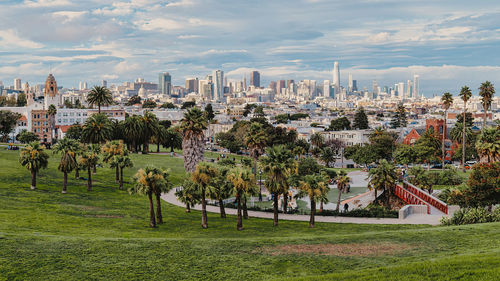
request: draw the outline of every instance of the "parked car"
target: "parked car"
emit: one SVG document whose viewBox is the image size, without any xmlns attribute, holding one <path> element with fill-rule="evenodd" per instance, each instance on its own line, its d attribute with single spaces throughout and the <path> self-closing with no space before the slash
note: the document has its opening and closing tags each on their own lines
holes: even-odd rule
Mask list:
<svg viewBox="0 0 500 281">
<path fill-rule="evenodd" d="M 438 163 L 434 164 L 430 167 L 433 169 L 442 169 L 442 167 L 443 167 L 441 163 Z"/>
</svg>

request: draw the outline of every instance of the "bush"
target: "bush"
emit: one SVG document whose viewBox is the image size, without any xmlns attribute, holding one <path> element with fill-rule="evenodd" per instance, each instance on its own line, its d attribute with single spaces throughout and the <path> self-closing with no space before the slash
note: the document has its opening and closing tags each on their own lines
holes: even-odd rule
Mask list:
<svg viewBox="0 0 500 281">
<path fill-rule="evenodd" d="M 332 216 L 355 217 L 364 217 L 387 218 L 398 218 L 398 211 L 390 210 L 381 206 L 370 206 L 365 209 L 357 209 L 347 212 L 340 212 L 333 210 L 323 210 L 323 212 L 316 214 L 324 216 Z"/>
<path fill-rule="evenodd" d="M 235 161 L 231 159 L 227 158 L 224 158 L 217 162 L 219 165 L 228 166 L 233 166 L 235 165 Z"/>
<path fill-rule="evenodd" d="M 456 168 L 447 165 L 445 170 L 441 172 L 436 172 L 430 173 L 430 175 L 431 181 L 433 185 L 458 185 L 462 183 L 463 181 L 462 177 L 459 175 Z"/>
<path fill-rule="evenodd" d="M 443 217 L 440 222 L 444 225 L 460 225 L 480 223 L 495 222 L 500 222 L 500 208 L 497 208 L 493 213 L 489 213 L 483 208 L 471 208 L 467 209 L 461 209 L 454 213 L 453 217 Z"/>
</svg>

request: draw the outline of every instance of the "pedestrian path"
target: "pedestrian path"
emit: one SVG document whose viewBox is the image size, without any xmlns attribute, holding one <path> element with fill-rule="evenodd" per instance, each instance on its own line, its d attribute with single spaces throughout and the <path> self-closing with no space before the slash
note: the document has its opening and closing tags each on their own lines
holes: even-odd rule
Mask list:
<svg viewBox="0 0 500 281">
<path fill-rule="evenodd" d="M 344 223 L 367 224 L 422 224 L 439 225 L 441 216 L 425 215 L 411 215 L 403 220 L 392 218 L 368 218 L 346 217 L 322 216 L 316 216 L 316 222 Z M 176 206 L 185 207 L 185 205 L 176 198 L 174 188 L 170 192 L 162 194 L 161 198 L 165 201 Z M 305 221 L 309 221 L 310 215 L 283 214 L 279 214 L 279 220 Z M 273 213 L 269 212 L 255 211 L 248 210 L 248 215 L 251 217 L 273 219 Z M 218 206 L 207 205 L 207 212 L 216 213 L 220 211 Z M 230 208 L 226 208 L 226 213 L 230 215 L 236 215 L 236 209 Z M 196 205 L 191 209 L 201 210 L 201 205 Z"/>
</svg>

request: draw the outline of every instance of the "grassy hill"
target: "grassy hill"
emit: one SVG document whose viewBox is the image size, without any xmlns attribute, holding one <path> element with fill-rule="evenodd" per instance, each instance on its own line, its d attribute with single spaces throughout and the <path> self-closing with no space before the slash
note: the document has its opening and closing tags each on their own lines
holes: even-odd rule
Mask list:
<svg viewBox="0 0 500 281">
<path fill-rule="evenodd" d="M 164 224 L 153 230 L 148 227 L 147 201 L 145 197 L 129 195 L 126 191 L 118 190 L 114 180 L 114 171 L 106 167 L 98 169 L 93 192 L 86 192 L 85 181 L 70 178 L 67 194 L 61 194 L 62 174 L 56 169 L 59 156 L 51 155 L 50 167 L 40 173 L 37 190 L 30 190 L 30 173 L 18 164 L 18 151 L 6 151 L 0 148 L 0 280 L 129 280 L 142 279 L 165 280 L 194 279 L 215 280 L 226 279 L 237 280 L 296 279 L 317 280 L 385 280 L 496 280 L 500 273 L 500 223 L 450 227 L 412 226 L 404 225 L 366 225 L 317 223 L 316 229 L 309 229 L 306 222 L 281 221 L 277 228 L 272 227 L 272 221 L 252 218 L 244 221 L 245 231 L 236 232 L 236 217 L 221 219 L 215 214 L 209 214 L 209 228 L 203 231 L 200 226 L 201 216 L 199 212 L 185 213 L 183 209 L 164 203 Z M 135 167 L 125 171 L 128 181 L 138 168 L 150 164 L 171 169 L 174 182 L 179 183 L 183 176 L 182 159 L 163 155 L 133 155 Z"/>
</svg>

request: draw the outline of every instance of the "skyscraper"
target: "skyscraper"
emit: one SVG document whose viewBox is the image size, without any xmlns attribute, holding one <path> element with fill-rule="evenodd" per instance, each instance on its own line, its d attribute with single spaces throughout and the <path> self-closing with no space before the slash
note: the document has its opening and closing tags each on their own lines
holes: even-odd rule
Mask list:
<svg viewBox="0 0 500 281">
<path fill-rule="evenodd" d="M 413 82 L 411 80 L 407 80 L 406 98 L 412 98 L 412 96 Z"/>
<path fill-rule="evenodd" d="M 20 78 L 16 78 L 15 80 L 14 78 L 14 90 L 22 90 L 22 85 L 21 80 Z"/>
<path fill-rule="evenodd" d="M 336 60 L 334 63 L 333 76 L 333 82 L 336 95 L 338 93 L 340 93 L 340 75 L 339 64 Z"/>
<path fill-rule="evenodd" d="M 187 91 L 187 93 L 198 92 L 198 87 L 199 81 L 198 83 L 198 78 L 189 78 L 185 80 L 185 87 Z"/>
<path fill-rule="evenodd" d="M 379 94 L 378 91 L 378 84 L 377 80 L 373 80 L 372 83 L 372 92 L 374 95 L 378 95 Z"/>
<path fill-rule="evenodd" d="M 419 75 L 414 75 L 413 80 L 413 93 L 412 98 L 418 98 L 419 96 Z"/>
<path fill-rule="evenodd" d="M 171 77 L 169 73 L 168 72 L 164 72 L 159 74 L 159 82 L 158 87 L 159 85 L 160 94 L 170 96 L 171 94 L 172 86 L 171 81 Z"/>
<path fill-rule="evenodd" d="M 106 80 L 102 80 L 102 87 L 108 88 L 107 87 L 107 81 Z"/>
<path fill-rule="evenodd" d="M 350 72 L 348 75 L 348 90 L 349 92 L 353 92 L 353 80 L 352 75 Z"/>
<path fill-rule="evenodd" d="M 260 87 L 260 73 L 257 71 L 252 71 L 250 75 L 250 85 L 254 86 L 255 87 Z"/>
<path fill-rule="evenodd" d="M 86 81 L 84 81 L 83 86 L 84 91 L 85 90 L 88 89 L 88 86 Z"/>
<path fill-rule="evenodd" d="M 213 78 L 214 96 L 214 100 L 218 102 L 225 102 L 224 97 L 224 88 L 223 83 L 224 79 L 224 75 L 222 70 L 217 70 L 213 72 L 212 80 Z"/>
<path fill-rule="evenodd" d="M 332 97 L 332 93 L 330 80 L 324 80 L 323 85 L 323 97 L 328 98 Z"/>
<path fill-rule="evenodd" d="M 404 88 L 405 84 L 404 82 L 400 82 L 398 85 L 398 95 L 400 99 L 404 99 L 405 93 Z"/>
<path fill-rule="evenodd" d="M 284 88 L 285 90 L 287 86 L 286 85 L 286 81 L 284 80 L 279 80 L 277 83 L 277 93 L 281 94 L 285 94 L 284 92 Z"/>
<path fill-rule="evenodd" d="M 357 80 L 352 80 L 352 90 L 353 92 L 357 92 L 358 91 L 357 84 Z"/>
</svg>

